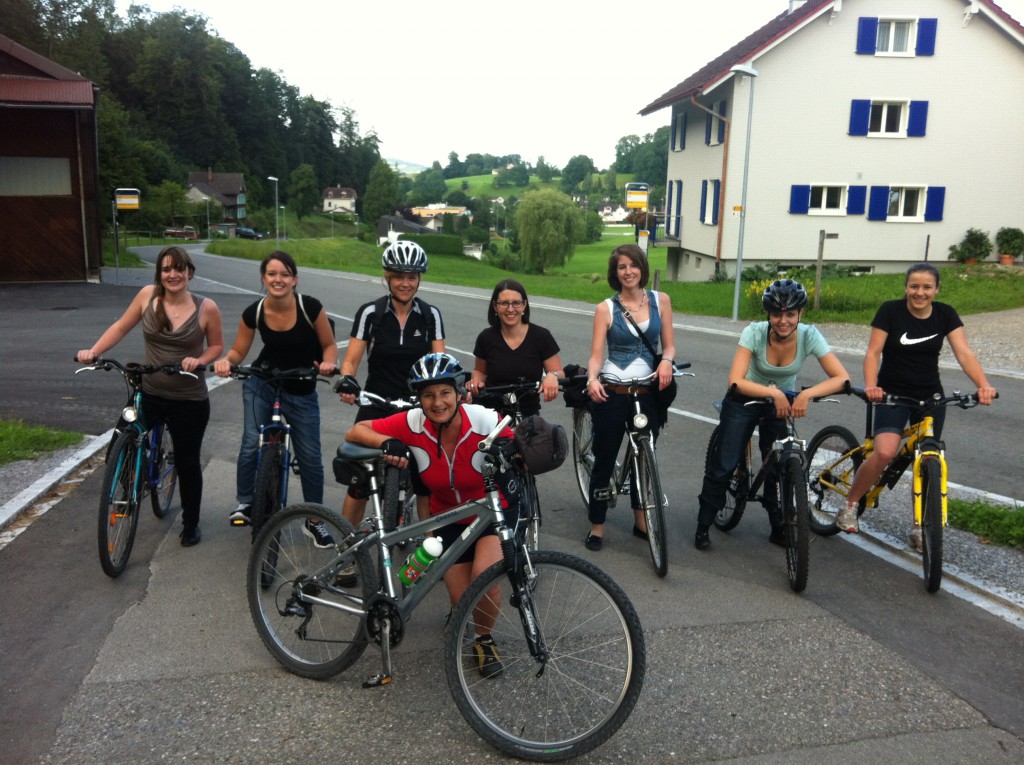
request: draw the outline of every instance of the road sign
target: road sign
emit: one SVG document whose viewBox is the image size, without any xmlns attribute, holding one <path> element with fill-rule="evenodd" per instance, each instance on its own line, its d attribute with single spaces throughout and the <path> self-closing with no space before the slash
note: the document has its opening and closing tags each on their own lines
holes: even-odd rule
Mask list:
<svg viewBox="0 0 1024 765">
<path fill-rule="evenodd" d="M 625 185 L 626 197 L 626 207 L 629 209 L 647 209 L 650 185 L 642 182 L 630 182 Z"/>
<path fill-rule="evenodd" d="M 115 190 L 115 201 L 117 210 L 137 210 L 140 206 L 140 191 L 135 188 L 120 188 Z"/>
</svg>

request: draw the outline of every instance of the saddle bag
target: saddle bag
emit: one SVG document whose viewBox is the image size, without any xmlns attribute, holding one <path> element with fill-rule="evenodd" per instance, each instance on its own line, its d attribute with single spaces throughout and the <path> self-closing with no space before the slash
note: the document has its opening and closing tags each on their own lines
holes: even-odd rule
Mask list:
<svg viewBox="0 0 1024 765">
<path fill-rule="evenodd" d="M 523 419 L 514 429 L 516 446 L 528 470 L 535 475 L 543 474 L 559 467 L 565 461 L 569 447 L 566 431 L 561 425 L 547 421 L 537 414 Z"/>
</svg>

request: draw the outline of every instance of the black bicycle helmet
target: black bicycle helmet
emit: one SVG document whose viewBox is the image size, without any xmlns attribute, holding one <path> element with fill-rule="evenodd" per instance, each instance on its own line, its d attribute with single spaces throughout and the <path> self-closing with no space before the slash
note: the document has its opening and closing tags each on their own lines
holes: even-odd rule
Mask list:
<svg viewBox="0 0 1024 765">
<path fill-rule="evenodd" d="M 382 254 L 382 268 L 387 271 L 403 273 L 417 273 L 421 274 L 427 271 L 428 260 L 427 255 L 421 246 L 411 241 L 399 240 L 389 244 Z"/>
<path fill-rule="evenodd" d="M 762 302 L 765 310 L 770 313 L 779 313 L 789 310 L 796 310 L 805 306 L 808 299 L 807 291 L 802 284 L 790 278 L 775 281 L 766 288 L 762 297 Z"/>
<path fill-rule="evenodd" d="M 416 361 L 411 368 L 408 378 L 408 385 L 413 392 L 418 394 L 423 388 L 433 384 L 446 383 L 457 388 L 464 373 L 463 369 L 457 359 L 446 353 L 430 353 Z"/>
</svg>

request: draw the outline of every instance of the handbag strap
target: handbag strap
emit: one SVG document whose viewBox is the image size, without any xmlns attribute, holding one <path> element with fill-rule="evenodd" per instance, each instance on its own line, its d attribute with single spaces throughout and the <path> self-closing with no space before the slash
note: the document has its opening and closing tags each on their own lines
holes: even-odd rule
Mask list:
<svg viewBox="0 0 1024 765">
<path fill-rule="evenodd" d="M 653 346 L 630 313 L 622 303 L 618 294 L 612 299 L 619 307 L 623 315 L 633 326 L 639 337 L 653 357 L 657 357 L 659 355 L 655 350 Z"/>
</svg>

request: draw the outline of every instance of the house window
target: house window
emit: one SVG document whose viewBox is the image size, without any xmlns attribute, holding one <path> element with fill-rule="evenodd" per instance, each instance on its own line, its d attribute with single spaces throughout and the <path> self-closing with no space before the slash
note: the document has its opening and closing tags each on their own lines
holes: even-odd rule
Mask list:
<svg viewBox="0 0 1024 765">
<path fill-rule="evenodd" d="M 834 184 L 836 185 L 821 184 L 817 185 L 791 185 L 789 210 L 790 214 L 811 215 L 863 215 L 865 211 L 867 192 L 867 186 Z M 884 211 L 879 213 L 884 217 Z"/>
<path fill-rule="evenodd" d="M 929 187 L 909 185 L 900 186 L 871 186 L 868 208 L 868 219 L 897 222 L 922 222 L 939 221 L 943 219 L 945 187 Z"/>
<path fill-rule="evenodd" d="M 890 187 L 888 197 L 887 220 L 902 219 L 917 221 L 923 219 L 923 201 L 925 189 L 921 187 Z"/>
<path fill-rule="evenodd" d="M 30 157 L 0 156 L 0 196 L 21 196 L 30 197 L 53 196 L 72 196 L 72 170 L 70 160 L 65 157 Z"/>
<path fill-rule="evenodd" d="M 915 30 L 915 23 L 910 20 L 897 20 L 879 19 L 876 36 L 876 55 L 897 54 L 907 54 L 911 49 L 912 40 Z"/>
<path fill-rule="evenodd" d="M 893 18 L 861 17 L 858 21 L 856 52 L 863 55 L 906 57 L 934 55 L 937 26 L 937 18 Z"/>
<path fill-rule="evenodd" d="M 846 186 L 817 186 L 811 185 L 808 214 L 817 215 L 845 215 L 845 206 Z"/>
<path fill-rule="evenodd" d="M 666 210 L 665 231 L 666 235 L 678 239 L 681 232 L 681 207 L 683 182 L 679 180 L 668 181 L 667 189 Z"/>
<path fill-rule="evenodd" d="M 708 145 L 718 145 L 723 143 L 725 139 L 727 102 L 723 100 L 711 104 L 711 111 L 715 114 L 706 113 L 705 128 L 705 143 Z"/>
<path fill-rule="evenodd" d="M 888 137 L 921 137 L 926 136 L 928 112 L 928 101 L 878 100 L 855 99 L 851 103 L 849 134 L 855 136 Z"/>
<path fill-rule="evenodd" d="M 671 151 L 680 151 L 685 150 L 687 119 L 687 113 L 684 111 L 680 111 L 673 116 L 671 143 Z"/>
<path fill-rule="evenodd" d="M 720 188 L 721 184 L 719 180 L 702 180 L 700 212 L 700 221 L 706 225 L 718 225 L 718 212 Z"/>
<path fill-rule="evenodd" d="M 903 116 L 905 112 L 905 104 L 898 102 L 872 102 L 868 130 L 868 135 L 902 135 L 905 131 Z"/>
</svg>

